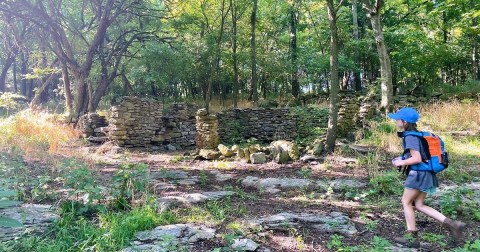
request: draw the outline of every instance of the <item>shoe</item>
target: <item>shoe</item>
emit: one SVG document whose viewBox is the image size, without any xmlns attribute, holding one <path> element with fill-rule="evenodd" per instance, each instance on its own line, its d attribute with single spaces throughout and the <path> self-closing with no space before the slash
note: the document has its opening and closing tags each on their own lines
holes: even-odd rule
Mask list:
<svg viewBox="0 0 480 252">
<path fill-rule="evenodd" d="M 455 221 L 451 219 L 447 218 L 446 218 L 443 223 L 443 226 L 448 228 L 450 230 L 451 234 L 456 242 L 458 242 L 462 240 L 464 236 L 464 232 L 466 225 L 465 223 L 459 221 Z"/>
<path fill-rule="evenodd" d="M 418 237 L 418 231 L 407 231 L 406 234 L 401 237 L 395 237 L 394 240 L 396 242 L 403 245 L 407 246 L 411 248 L 420 248 L 420 241 Z"/>
</svg>

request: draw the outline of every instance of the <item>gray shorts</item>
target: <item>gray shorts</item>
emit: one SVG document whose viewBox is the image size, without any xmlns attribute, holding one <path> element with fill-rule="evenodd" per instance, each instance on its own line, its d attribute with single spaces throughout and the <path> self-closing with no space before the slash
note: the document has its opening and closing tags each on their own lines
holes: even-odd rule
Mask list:
<svg viewBox="0 0 480 252">
<path fill-rule="evenodd" d="M 438 186 L 438 181 L 436 176 L 433 172 L 427 171 L 417 171 L 411 170 L 408 175 L 404 183 L 404 187 L 407 188 L 412 189 L 416 189 L 422 191 L 422 192 L 431 193 L 435 192 L 435 191 Z"/>
</svg>

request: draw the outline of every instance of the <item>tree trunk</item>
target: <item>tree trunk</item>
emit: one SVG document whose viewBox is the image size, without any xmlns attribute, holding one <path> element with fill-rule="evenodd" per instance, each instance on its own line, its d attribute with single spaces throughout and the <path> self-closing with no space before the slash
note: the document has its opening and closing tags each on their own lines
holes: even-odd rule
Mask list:
<svg viewBox="0 0 480 252">
<path fill-rule="evenodd" d="M 479 47 L 478 49 L 480 37 L 477 33 L 473 33 L 475 34 L 472 34 L 472 46 L 473 50 L 472 55 L 473 74 L 473 78 L 477 80 L 480 80 L 480 70 Z M 473 17 L 475 18 L 472 18 L 472 24 L 473 28 L 478 26 L 478 22 L 477 17 Z M 475 0 L 470 0 L 470 5 L 472 9 L 473 10 L 475 6 L 474 1 Z"/>
<path fill-rule="evenodd" d="M 232 48 L 233 66 L 234 76 L 233 85 L 233 89 L 234 107 L 238 107 L 238 84 L 239 86 L 238 79 L 238 74 L 237 53 L 237 10 L 238 12 L 236 0 L 230 0 L 230 4 L 232 21 Z"/>
<path fill-rule="evenodd" d="M 331 32 L 331 39 L 330 43 L 331 48 L 330 63 L 330 73 L 329 116 L 325 148 L 328 153 L 330 153 L 334 151 L 337 132 L 338 110 L 339 110 L 338 103 L 339 82 L 338 69 L 338 38 L 336 20 L 337 20 L 335 7 L 334 6 L 333 0 L 327 0 L 328 15 L 328 19 Z"/>
<path fill-rule="evenodd" d="M 73 111 L 73 100 L 71 91 L 70 80 L 67 66 L 65 62 L 62 62 L 61 64 L 64 93 L 66 103 L 65 104 L 66 114 L 70 116 Z"/>
<path fill-rule="evenodd" d="M 20 57 L 21 59 L 21 67 L 20 72 L 21 76 L 24 76 L 27 74 L 27 60 L 28 60 L 25 54 L 26 53 L 22 53 Z M 21 94 L 26 97 L 27 97 L 27 80 L 23 77 L 22 77 L 20 82 Z"/>
<path fill-rule="evenodd" d="M 380 18 L 380 9 L 383 4 L 383 0 L 376 0 L 374 6 L 369 6 L 368 0 L 363 0 L 364 6 L 368 12 L 367 16 L 370 18 L 374 34 L 378 52 L 380 64 L 381 84 L 381 109 L 386 113 L 391 111 L 392 102 L 393 96 L 392 77 L 392 73 L 390 59 L 384 39 L 383 32 L 381 25 Z"/>
<path fill-rule="evenodd" d="M 359 39 L 358 17 L 357 1 L 358 0 L 352 0 L 352 11 L 353 31 L 353 39 L 358 41 Z M 353 72 L 353 76 L 354 86 L 356 91 L 360 91 L 362 90 L 361 75 L 359 70 L 355 69 Z M 358 53 L 356 50 L 354 57 L 354 58 L 356 62 L 360 62 L 359 55 L 358 57 Z"/>
<path fill-rule="evenodd" d="M 298 21 L 296 10 L 296 0 L 293 0 L 290 6 L 289 15 L 290 41 L 291 71 L 291 91 L 292 95 L 296 98 L 299 96 L 300 90 L 298 78 L 297 54 L 297 19 Z"/>
<path fill-rule="evenodd" d="M 16 59 L 15 57 L 13 64 L 13 79 L 14 93 L 18 93 L 18 89 L 17 76 L 17 68 Z"/>
<path fill-rule="evenodd" d="M 6 90 L 6 79 L 8 71 L 12 65 L 14 61 L 15 57 L 14 54 L 12 57 L 11 55 L 6 58 L 5 63 L 0 74 L 0 92 L 5 92 Z"/>
<path fill-rule="evenodd" d="M 38 109 L 42 103 L 42 97 L 45 96 L 46 91 L 48 91 L 48 88 L 49 86 L 52 82 L 53 77 L 56 76 L 56 73 L 52 73 L 51 75 L 44 80 L 38 88 L 30 104 L 30 108 L 33 109 Z"/>
<path fill-rule="evenodd" d="M 256 57 L 256 22 L 257 4 L 258 0 L 253 0 L 253 6 L 251 16 L 251 71 L 252 77 L 251 77 L 252 99 L 255 105 L 256 104 L 257 104 L 258 99 L 257 80 Z"/>
</svg>

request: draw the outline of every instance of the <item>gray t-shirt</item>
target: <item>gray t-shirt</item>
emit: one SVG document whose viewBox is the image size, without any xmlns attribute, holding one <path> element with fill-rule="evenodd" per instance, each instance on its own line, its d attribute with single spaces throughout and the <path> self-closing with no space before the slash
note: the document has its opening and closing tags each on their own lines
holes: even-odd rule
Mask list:
<svg viewBox="0 0 480 252">
<path fill-rule="evenodd" d="M 411 136 L 411 135 L 405 137 L 405 149 L 409 149 L 408 150 L 412 149 L 417 151 L 420 152 L 423 161 L 427 159 L 427 156 L 425 152 L 421 146 L 421 142 L 419 138 L 415 136 Z M 408 151 L 405 155 L 406 160 L 407 159 L 411 157 L 411 153 L 409 152 Z"/>
</svg>

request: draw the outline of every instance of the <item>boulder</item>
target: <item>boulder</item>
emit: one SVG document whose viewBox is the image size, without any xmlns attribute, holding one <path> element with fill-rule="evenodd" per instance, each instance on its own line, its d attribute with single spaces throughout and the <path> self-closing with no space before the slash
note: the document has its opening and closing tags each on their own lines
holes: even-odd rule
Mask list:
<svg viewBox="0 0 480 252">
<path fill-rule="evenodd" d="M 230 157 L 235 155 L 235 154 L 231 149 L 226 146 L 222 144 L 219 144 L 218 147 L 219 150 L 222 155 L 226 157 Z"/>
<path fill-rule="evenodd" d="M 289 141 L 281 140 L 280 141 L 276 141 L 272 142 L 270 146 L 272 155 L 274 160 L 279 163 L 285 163 L 291 160 L 298 160 L 300 155 L 298 147 L 295 143 Z"/>
<path fill-rule="evenodd" d="M 221 153 L 217 151 L 204 149 L 201 149 L 198 155 L 207 160 L 213 160 L 218 159 L 221 155 Z"/>
<path fill-rule="evenodd" d="M 250 159 L 252 164 L 262 164 L 266 162 L 267 160 L 265 153 L 261 152 L 256 152 L 258 153 L 254 153 L 250 154 Z"/>
</svg>

